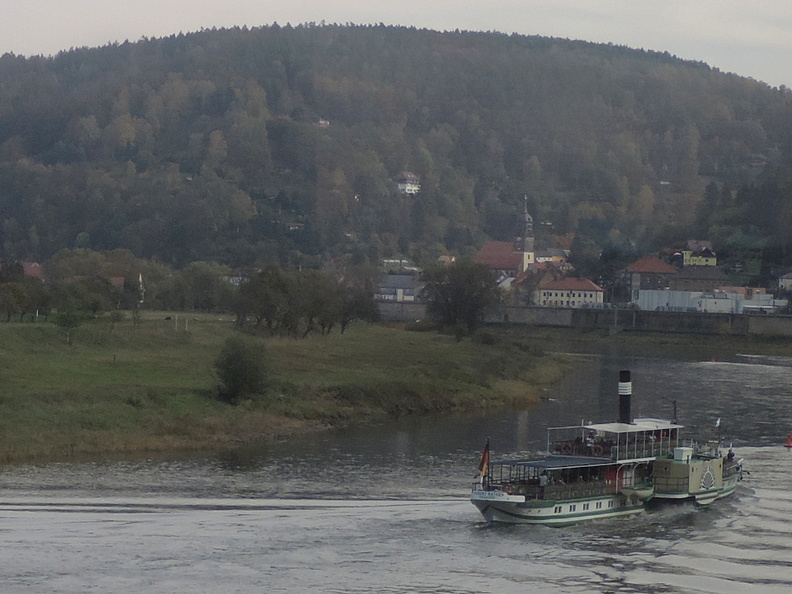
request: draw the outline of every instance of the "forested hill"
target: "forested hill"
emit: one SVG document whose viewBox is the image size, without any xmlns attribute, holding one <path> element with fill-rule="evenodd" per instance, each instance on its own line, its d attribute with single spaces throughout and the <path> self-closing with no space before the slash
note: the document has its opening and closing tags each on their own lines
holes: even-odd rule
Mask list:
<svg viewBox="0 0 792 594">
<path fill-rule="evenodd" d="M 650 246 L 721 233 L 748 224 L 751 211 L 738 203 L 738 188 L 750 186 L 768 164 L 777 165 L 792 131 L 790 92 L 659 53 L 563 40 L 491 33 L 441 32 L 384 26 L 310 26 L 219 30 L 64 52 L 53 58 L 0 57 L 0 209 L 3 261 L 44 260 L 65 248 L 129 249 L 137 256 L 179 266 L 199 259 L 239 266 L 312 265 L 345 258 L 357 263 L 402 256 L 424 263 L 444 253 L 469 254 L 488 238 L 509 239 L 517 235 L 526 194 L 543 243 L 592 251 L 620 245 Z M 394 180 L 403 170 L 415 173 L 422 181 L 419 195 L 401 196 Z M 776 232 L 757 219 L 754 234 Z"/>
</svg>

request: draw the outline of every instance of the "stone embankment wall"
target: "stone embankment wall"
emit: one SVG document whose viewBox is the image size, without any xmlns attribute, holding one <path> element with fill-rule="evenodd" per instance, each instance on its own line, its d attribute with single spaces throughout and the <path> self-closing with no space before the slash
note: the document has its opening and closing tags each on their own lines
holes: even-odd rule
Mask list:
<svg viewBox="0 0 792 594">
<path fill-rule="evenodd" d="M 743 336 L 750 335 L 761 335 L 792 336 L 792 316 L 774 316 L 754 314 L 720 314 L 689 312 L 666 312 L 620 309 L 582 309 L 535 307 L 500 306 L 489 311 L 485 318 L 485 323 L 496 325 L 502 324 L 548 326 L 584 329 L 608 329 L 614 331 L 670 332 Z M 425 319 L 425 307 L 419 304 L 380 303 L 380 312 L 384 320 L 412 322 Z"/>
</svg>

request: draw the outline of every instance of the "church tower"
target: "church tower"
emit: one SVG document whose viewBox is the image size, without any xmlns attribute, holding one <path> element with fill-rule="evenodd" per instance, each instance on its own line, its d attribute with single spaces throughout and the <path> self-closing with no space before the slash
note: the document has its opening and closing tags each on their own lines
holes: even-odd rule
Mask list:
<svg viewBox="0 0 792 594">
<path fill-rule="evenodd" d="M 533 219 L 528 211 L 527 194 L 524 198 L 524 211 L 522 237 L 517 240 L 518 249 L 522 254 L 522 268 L 521 272 L 527 270 L 528 266 L 534 263 L 535 259 L 535 243 Z"/>
</svg>

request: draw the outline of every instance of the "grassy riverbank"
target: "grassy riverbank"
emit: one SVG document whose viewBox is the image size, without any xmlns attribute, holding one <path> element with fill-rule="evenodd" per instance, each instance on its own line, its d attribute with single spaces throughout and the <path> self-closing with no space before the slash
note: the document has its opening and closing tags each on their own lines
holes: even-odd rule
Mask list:
<svg viewBox="0 0 792 594">
<path fill-rule="evenodd" d="M 494 340 L 493 331 L 478 339 L 457 341 L 451 336 L 380 326 L 354 326 L 343 335 L 317 336 L 301 340 L 272 338 L 263 341 L 272 380 L 267 395 L 232 407 L 213 398 L 217 383 L 212 366 L 225 339 L 233 333 L 232 320 L 207 316 L 171 317 L 150 315 L 140 323 L 99 321 L 79 327 L 73 333 L 73 345 L 68 345 L 62 332 L 51 323 L 0 324 L 0 364 L 3 386 L 0 396 L 0 461 L 15 462 L 216 449 L 349 423 L 401 415 L 531 404 L 544 386 L 554 381 L 565 367 L 562 358 L 546 356 L 527 333 Z"/>
<path fill-rule="evenodd" d="M 226 338 L 234 333 L 232 319 L 209 316 L 151 314 L 139 323 L 99 321 L 76 328 L 69 346 L 61 330 L 49 323 L 0 324 L 0 367 L 3 379 L 0 394 L 0 462 L 41 461 L 221 449 L 346 424 L 406 415 L 530 405 L 544 388 L 559 378 L 571 359 L 548 352 L 592 353 L 615 352 L 652 356 L 726 360 L 738 353 L 792 356 L 792 340 L 749 338 L 592 332 L 542 328 L 485 329 L 474 337 L 458 341 L 452 336 L 395 327 L 356 325 L 342 335 L 314 336 L 301 340 L 272 338 L 263 341 L 271 377 L 267 395 L 235 406 L 222 403 L 214 397 L 218 383 L 212 366 Z"/>
</svg>

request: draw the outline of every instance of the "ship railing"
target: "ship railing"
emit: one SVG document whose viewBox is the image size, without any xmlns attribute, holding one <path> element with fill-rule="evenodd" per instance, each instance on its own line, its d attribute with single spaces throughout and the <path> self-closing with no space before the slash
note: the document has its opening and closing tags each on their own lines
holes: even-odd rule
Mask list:
<svg viewBox="0 0 792 594">
<path fill-rule="evenodd" d="M 593 480 L 566 484 L 558 483 L 543 485 L 530 483 L 504 482 L 500 483 L 490 482 L 485 484 L 485 490 L 501 490 L 512 495 L 523 495 L 528 500 L 532 499 L 541 500 L 573 499 L 600 496 L 606 494 L 618 492 L 618 485 L 616 481 L 610 480 Z"/>
<path fill-rule="evenodd" d="M 657 458 L 664 457 L 672 455 L 678 442 L 647 442 L 645 443 L 622 444 L 614 448 L 612 456 L 613 460 L 618 461 L 632 459 Z"/>
<path fill-rule="evenodd" d="M 552 447 L 552 452 L 563 455 L 584 456 L 591 456 L 619 461 L 633 459 L 664 457 L 672 455 L 679 442 L 675 440 L 668 440 L 659 442 L 648 439 L 621 442 L 604 438 L 594 440 L 593 444 L 587 446 L 579 439 L 558 441 Z"/>
<path fill-rule="evenodd" d="M 614 481 L 602 480 L 595 480 L 569 484 L 559 484 L 549 485 L 546 487 L 542 498 L 547 500 L 570 499 L 580 499 L 588 497 L 595 497 L 610 493 L 614 493 L 616 489 Z"/>
</svg>

